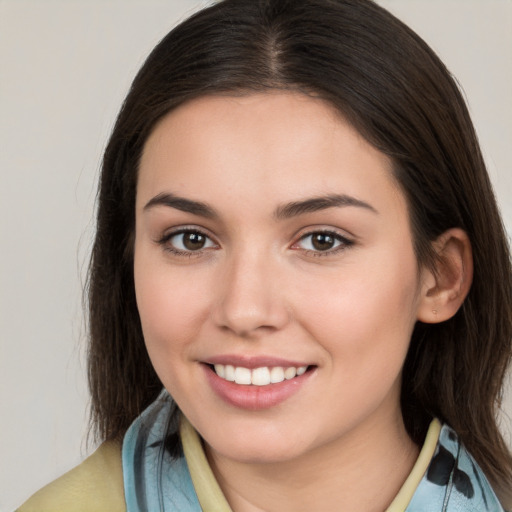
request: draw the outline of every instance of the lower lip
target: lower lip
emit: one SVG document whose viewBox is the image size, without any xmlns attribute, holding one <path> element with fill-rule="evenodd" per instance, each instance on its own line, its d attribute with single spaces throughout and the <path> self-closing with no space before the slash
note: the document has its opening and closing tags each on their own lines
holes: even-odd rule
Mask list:
<svg viewBox="0 0 512 512">
<path fill-rule="evenodd" d="M 308 370 L 302 375 L 289 380 L 285 380 L 279 383 L 271 384 L 265 386 L 247 385 L 242 385 L 231 382 L 221 378 L 207 365 L 203 365 L 208 382 L 216 394 L 227 403 L 236 407 L 249 410 L 259 410 L 268 409 L 278 405 L 297 393 L 313 374 L 314 370 Z"/>
</svg>

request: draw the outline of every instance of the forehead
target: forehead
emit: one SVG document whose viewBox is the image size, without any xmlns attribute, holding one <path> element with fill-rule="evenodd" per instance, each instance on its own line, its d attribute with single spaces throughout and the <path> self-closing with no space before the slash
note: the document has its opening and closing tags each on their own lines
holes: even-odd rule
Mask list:
<svg viewBox="0 0 512 512">
<path fill-rule="evenodd" d="M 277 92 L 236 97 L 226 96 L 207 96 L 186 103 L 170 113 L 157 125 L 145 145 L 139 170 L 138 203 L 166 191 L 210 202 L 216 198 L 228 201 L 244 193 L 248 202 L 257 197 L 260 205 L 263 198 L 269 201 L 297 200 L 303 197 L 333 193 L 349 194 L 362 200 L 387 194 L 402 199 L 393 176 L 391 162 L 388 157 L 369 144 L 332 106 L 323 100 L 298 93 Z"/>
</svg>

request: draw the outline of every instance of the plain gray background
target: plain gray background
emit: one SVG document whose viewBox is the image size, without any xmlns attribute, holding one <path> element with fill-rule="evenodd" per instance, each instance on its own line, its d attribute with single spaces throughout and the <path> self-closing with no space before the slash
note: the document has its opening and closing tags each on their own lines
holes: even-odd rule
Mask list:
<svg viewBox="0 0 512 512">
<path fill-rule="evenodd" d="M 177 22 L 206 2 L 191 0 L 31 0 L 0 0 L 0 238 L 0 511 L 10 511 L 35 490 L 73 466 L 94 449 L 86 443 L 88 395 L 85 382 L 84 363 L 85 334 L 81 293 L 94 226 L 95 190 L 101 156 L 117 111 L 134 75 L 153 45 Z M 417 31 L 436 50 L 464 87 L 509 233 L 512 228 L 512 0 L 380 0 L 382 4 Z M 503 418 L 504 429 L 510 441 L 511 418 Z M 512 393 L 508 393 L 507 412 L 512 413 Z"/>
</svg>

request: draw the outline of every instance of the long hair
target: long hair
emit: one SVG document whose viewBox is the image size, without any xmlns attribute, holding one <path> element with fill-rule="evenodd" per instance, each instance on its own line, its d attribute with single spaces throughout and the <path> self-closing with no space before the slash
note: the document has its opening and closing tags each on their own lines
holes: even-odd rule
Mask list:
<svg viewBox="0 0 512 512">
<path fill-rule="evenodd" d="M 440 324 L 416 324 L 404 369 L 401 400 L 404 421 L 411 438 L 420 445 L 432 416 L 452 425 L 504 499 L 510 499 L 505 490 L 512 488 L 512 459 L 496 423 L 501 391 L 512 350 L 511 265 L 505 233 L 468 110 L 454 79 L 436 55 L 419 36 L 385 10 L 368 0 L 224 0 L 204 9 L 173 29 L 155 48 L 136 77 L 121 110 L 105 153 L 99 189 L 96 236 L 90 265 L 89 286 L 90 339 L 89 376 L 92 399 L 92 420 L 100 439 L 121 437 L 135 417 L 156 397 L 162 386 L 152 367 L 144 345 L 134 292 L 133 259 L 135 200 L 138 164 L 146 140 L 160 119 L 182 103 L 204 95 L 241 94 L 271 90 L 293 90 L 320 97 L 337 109 L 371 144 L 391 158 L 395 176 L 407 200 L 417 258 L 420 265 L 436 265 L 432 242 L 447 229 L 460 226 L 470 237 L 474 260 L 474 281 L 468 296 L 455 317 Z"/>
</svg>

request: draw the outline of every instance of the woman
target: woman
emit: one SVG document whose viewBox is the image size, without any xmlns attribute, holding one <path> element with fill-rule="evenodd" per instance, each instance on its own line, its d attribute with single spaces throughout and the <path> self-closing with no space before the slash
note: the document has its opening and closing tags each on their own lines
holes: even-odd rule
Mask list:
<svg viewBox="0 0 512 512">
<path fill-rule="evenodd" d="M 94 427 L 105 444 L 90 459 L 20 509 L 69 509 L 92 488 L 95 496 L 79 503 L 87 509 L 130 510 L 319 510 L 498 511 L 510 506 L 512 460 L 495 422 L 500 392 L 511 354 L 510 261 L 504 232 L 467 109 L 450 74 L 422 40 L 380 7 L 366 0 L 228 0 L 212 5 L 178 26 L 156 47 L 137 76 L 119 116 L 105 155 L 100 188 L 97 231 L 90 271 L 90 372 Z"/>
</svg>

